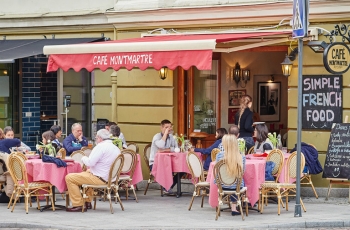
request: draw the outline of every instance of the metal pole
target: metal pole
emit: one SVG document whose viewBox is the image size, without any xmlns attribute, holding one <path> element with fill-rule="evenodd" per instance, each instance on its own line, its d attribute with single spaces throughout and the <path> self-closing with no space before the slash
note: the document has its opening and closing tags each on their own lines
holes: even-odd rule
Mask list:
<svg viewBox="0 0 350 230">
<path fill-rule="evenodd" d="M 299 38 L 298 41 L 298 106 L 297 127 L 297 162 L 296 183 L 296 198 L 295 211 L 294 216 L 297 217 L 302 217 L 300 199 L 300 174 L 301 168 L 300 170 L 301 156 L 301 150 L 302 118 L 302 77 L 303 55 L 303 38 Z"/>
</svg>

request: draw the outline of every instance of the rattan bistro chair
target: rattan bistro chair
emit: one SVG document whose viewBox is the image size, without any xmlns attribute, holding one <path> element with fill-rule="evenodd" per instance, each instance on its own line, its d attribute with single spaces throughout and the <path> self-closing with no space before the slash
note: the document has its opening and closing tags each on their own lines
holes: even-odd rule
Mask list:
<svg viewBox="0 0 350 230">
<path fill-rule="evenodd" d="M 268 194 L 272 192 L 277 195 L 278 203 L 278 215 L 280 215 L 280 207 L 282 203 L 282 197 L 286 197 L 286 209 L 288 212 L 288 197 L 291 196 L 295 196 L 296 185 L 295 183 L 291 183 L 289 182 L 291 178 L 296 178 L 297 166 L 296 151 L 289 156 L 289 157 L 286 164 L 287 170 L 286 174 L 285 175 L 285 182 L 283 183 L 279 183 L 275 182 L 271 183 L 264 183 L 260 186 L 262 187 L 261 196 L 262 200 L 266 199 L 272 195 Z M 303 154 L 301 154 L 301 171 L 303 170 L 305 163 L 305 159 Z M 305 213 L 306 211 L 305 207 L 300 197 L 300 202 L 304 211 Z M 261 205 L 260 213 L 262 214 L 263 212 L 263 205 Z M 289 193 L 292 192 L 292 194 Z"/>
<path fill-rule="evenodd" d="M 211 160 L 214 161 L 216 160 L 216 156 L 220 151 L 220 149 L 218 148 L 214 148 L 211 152 Z"/>
<path fill-rule="evenodd" d="M 127 144 L 127 149 L 131 149 L 132 150 L 136 153 L 139 153 L 139 148 L 137 144 L 133 142 L 131 142 Z"/>
<path fill-rule="evenodd" d="M 53 199 L 52 185 L 47 182 L 28 182 L 28 179 L 25 165 L 23 159 L 15 154 L 10 154 L 8 158 L 8 167 L 11 175 L 14 181 L 15 186 L 13 194 L 11 196 L 10 201 L 8 205 L 8 209 L 14 201 L 11 212 L 14 210 L 17 200 L 17 198 L 23 195 L 25 199 L 25 210 L 28 215 L 28 204 L 32 196 L 36 196 L 37 198 L 38 209 L 40 209 L 39 195 L 40 196 L 44 195 L 39 193 L 40 191 L 44 191 L 46 195 L 50 196 L 52 206 L 52 210 L 55 211 Z"/>
<path fill-rule="evenodd" d="M 155 182 L 154 180 L 154 176 L 153 176 L 149 165 L 149 161 L 151 148 L 151 144 L 147 144 L 149 145 L 146 145 L 144 149 L 144 153 L 143 156 L 146 164 L 148 168 L 150 173 L 149 172 L 149 177 L 147 185 L 145 189 L 144 195 L 146 195 L 147 191 L 148 191 L 149 185 Z M 160 185 L 161 196 L 163 196 L 163 190 L 161 186 Z"/>
<path fill-rule="evenodd" d="M 84 152 L 85 156 L 89 156 L 91 154 L 92 150 L 91 148 L 87 147 L 82 147 L 81 150 L 82 151 Z"/>
<path fill-rule="evenodd" d="M 252 146 L 246 153 L 246 155 L 253 154 L 254 152 L 254 147 L 256 146 Z"/>
<path fill-rule="evenodd" d="M 203 208 L 204 197 L 208 195 L 207 191 L 209 191 L 210 187 L 210 183 L 205 181 L 203 170 L 203 166 L 201 161 L 198 156 L 194 153 L 193 152 L 189 152 L 186 157 L 187 164 L 189 169 L 192 176 L 192 180 L 195 187 L 194 190 L 193 194 L 188 210 L 191 210 L 192 205 L 195 197 L 200 196 L 202 196 L 201 207 Z"/>
<path fill-rule="evenodd" d="M 66 157 L 66 152 L 65 148 L 62 147 L 62 149 L 61 147 L 57 153 L 58 155 L 61 154 L 61 159 L 65 159 Z"/>
<path fill-rule="evenodd" d="M 76 150 L 78 151 L 74 151 L 70 156 L 73 160 L 79 163 L 80 163 L 81 166 L 83 171 L 86 171 L 86 167 L 83 162 L 82 159 L 85 155 L 83 151 L 81 150 Z"/>
<path fill-rule="evenodd" d="M 318 199 L 318 195 L 316 191 L 312 181 L 311 174 L 310 175 L 309 170 L 307 170 L 307 172 L 303 174 L 302 178 L 300 180 L 300 184 L 310 185 L 311 186 L 316 198 Z M 317 147 L 312 144 L 308 143 L 308 145 L 312 146 L 316 151 L 317 149 L 315 148 Z"/>
<path fill-rule="evenodd" d="M 125 190 L 126 192 L 126 199 L 128 199 L 128 194 L 129 186 L 131 190 L 132 190 L 136 200 L 137 203 L 138 201 L 132 179 L 136 167 L 137 161 L 137 157 L 136 152 L 130 149 L 125 149 L 120 152 L 124 155 L 124 165 L 122 169 L 121 174 L 119 178 L 119 187 Z"/>
<path fill-rule="evenodd" d="M 99 191 L 104 194 L 106 193 L 106 196 L 109 201 L 110 205 L 110 210 L 113 215 L 114 212 L 111 200 L 112 199 L 111 194 L 112 191 L 114 191 L 115 197 L 115 202 L 119 202 L 122 210 L 124 211 L 124 208 L 121 200 L 119 196 L 119 192 L 118 180 L 122 169 L 124 164 L 124 156 L 123 154 L 119 154 L 112 164 L 109 171 L 109 175 L 107 183 L 103 185 L 94 185 L 84 184 L 82 185 L 83 191 L 83 197 L 84 201 L 83 204 L 85 205 L 86 198 L 88 198 L 88 196 L 86 193 L 89 188 L 93 190 L 93 194 L 98 194 L 98 190 Z M 94 211 L 96 208 L 96 200 L 97 196 L 93 196 L 94 204 Z M 84 208 L 83 206 L 82 211 L 83 213 L 85 207 Z"/>
<path fill-rule="evenodd" d="M 236 178 L 228 175 L 227 172 L 227 166 L 223 159 L 221 160 L 215 164 L 214 169 L 214 177 L 219 190 L 218 197 L 219 200 L 218 205 L 216 208 L 216 221 L 220 215 L 220 206 L 224 204 L 225 203 L 229 203 L 230 201 L 230 197 L 234 195 L 237 197 L 237 205 L 240 209 L 241 217 L 242 215 L 242 220 L 244 220 L 244 216 L 242 206 L 244 201 L 245 205 L 245 211 L 247 216 L 248 214 L 248 203 L 246 197 L 247 188 L 246 187 L 240 188 L 240 185 L 242 181 L 242 177 L 240 178 Z M 237 189 L 235 190 L 224 190 L 226 189 L 222 187 L 224 186 L 230 186 L 234 184 L 236 183 L 237 185 Z"/>
</svg>

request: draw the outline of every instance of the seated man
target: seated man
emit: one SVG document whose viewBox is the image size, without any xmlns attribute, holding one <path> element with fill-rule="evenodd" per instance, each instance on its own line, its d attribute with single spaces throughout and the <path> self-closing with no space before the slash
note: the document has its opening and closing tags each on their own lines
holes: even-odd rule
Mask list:
<svg viewBox="0 0 350 230">
<path fill-rule="evenodd" d="M 82 212 L 83 200 L 82 195 L 80 191 L 80 186 L 83 184 L 104 185 L 108 180 L 110 167 L 114 161 L 118 156 L 121 153 L 118 147 L 115 146 L 110 139 L 110 135 L 109 131 L 105 129 L 102 129 L 97 132 L 96 139 L 97 145 L 93 149 L 89 157 L 85 156 L 82 159 L 84 164 L 89 167 L 89 171 L 78 173 L 72 173 L 68 174 L 65 178 L 68 189 L 70 199 L 73 207 L 65 209 L 68 212 Z M 91 209 L 92 190 L 91 189 L 87 191 L 88 197 L 88 202 L 86 202 L 85 206 L 87 209 Z"/>
<path fill-rule="evenodd" d="M 123 148 L 127 148 L 127 146 L 125 138 L 122 132 L 121 131 L 118 137 L 118 138 L 122 140 L 123 146 Z M 109 132 L 110 131 L 110 127 L 113 125 L 118 125 L 114 122 L 108 122 L 105 126 L 105 130 L 106 128 Z"/>
<path fill-rule="evenodd" d="M 230 126 L 230 127 L 228 131 L 228 134 L 232 134 L 236 136 L 236 138 L 239 138 L 239 129 L 237 125 L 234 125 Z M 220 143 L 218 147 L 222 153 L 224 150 L 222 143 Z M 213 162 L 216 159 L 212 159 Z"/>
<path fill-rule="evenodd" d="M 86 138 L 83 135 L 82 128 L 81 124 L 77 123 L 74 123 L 71 128 L 72 132 L 71 134 L 64 139 L 63 144 L 63 148 L 67 149 L 66 150 L 66 155 L 69 156 L 70 156 L 72 152 L 79 150 L 84 146 L 88 146 L 88 142 Z"/>
<path fill-rule="evenodd" d="M 151 171 L 152 169 L 156 153 L 159 152 L 173 152 L 174 148 L 178 147 L 178 143 L 177 142 L 172 134 L 172 125 L 170 121 L 168 120 L 165 120 L 161 121 L 161 132 L 154 135 L 151 146 L 149 163 Z M 165 191 L 170 193 L 173 191 L 171 190 L 177 183 L 177 176 L 174 175 L 173 179 L 173 183 L 169 191 Z"/>
</svg>

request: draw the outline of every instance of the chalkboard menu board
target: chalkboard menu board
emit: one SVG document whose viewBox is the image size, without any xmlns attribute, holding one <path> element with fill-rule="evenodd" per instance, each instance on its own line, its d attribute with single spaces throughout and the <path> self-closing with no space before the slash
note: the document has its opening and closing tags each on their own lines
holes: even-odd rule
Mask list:
<svg viewBox="0 0 350 230">
<path fill-rule="evenodd" d="M 350 179 L 350 123 L 338 123 L 334 125 L 331 131 L 328 148 L 324 166 L 323 174 L 323 178 L 346 178 Z"/>
<path fill-rule="evenodd" d="M 302 129 L 331 129 L 333 123 L 342 123 L 342 75 L 303 75 L 302 94 Z"/>
</svg>

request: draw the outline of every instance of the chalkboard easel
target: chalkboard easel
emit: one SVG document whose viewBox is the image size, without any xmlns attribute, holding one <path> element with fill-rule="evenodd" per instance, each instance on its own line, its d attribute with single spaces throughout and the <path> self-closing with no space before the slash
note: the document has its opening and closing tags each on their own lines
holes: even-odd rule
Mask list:
<svg viewBox="0 0 350 230">
<path fill-rule="evenodd" d="M 330 178 L 328 177 L 325 179 L 329 180 L 329 185 L 327 195 L 325 200 L 327 201 L 329 197 L 332 186 L 334 184 L 346 185 L 349 186 L 349 201 L 348 201 L 350 204 L 350 182 L 348 178 Z M 348 123 L 348 116 L 346 116 L 344 120 L 344 123 Z M 327 153 L 328 154 L 332 139 L 330 142 Z"/>
</svg>

